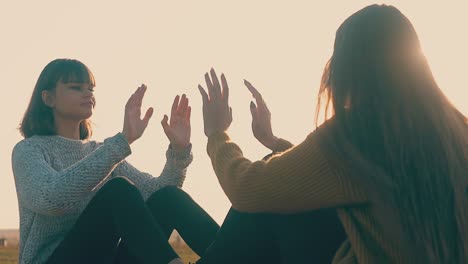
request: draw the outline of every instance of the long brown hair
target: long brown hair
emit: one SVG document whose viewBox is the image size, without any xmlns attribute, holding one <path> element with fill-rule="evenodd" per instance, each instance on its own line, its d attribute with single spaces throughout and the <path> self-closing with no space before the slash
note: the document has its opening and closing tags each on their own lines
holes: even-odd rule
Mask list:
<svg viewBox="0 0 468 264">
<path fill-rule="evenodd" d="M 348 164 L 365 164 L 360 167 L 374 168 L 352 177 L 374 197 L 378 207 L 387 212 L 382 221 L 399 231 L 398 235 L 393 234 L 408 254 L 419 257 L 418 263 L 468 263 L 468 203 L 467 199 L 468 185 L 468 119 L 448 101 L 434 79 L 427 61 L 421 50 L 419 39 L 410 21 L 395 7 L 384 5 L 371 5 L 357 12 L 347 19 L 337 30 L 333 54 L 324 70 L 317 108 L 316 122 L 325 105 L 325 119 L 330 111 L 336 126 L 336 134 L 329 135 L 329 148 L 334 148 Z M 339 136 L 355 150 L 349 152 L 336 142 Z"/>
<path fill-rule="evenodd" d="M 34 89 L 27 109 L 21 122 L 19 130 L 23 137 L 28 138 L 34 135 L 56 135 L 54 118 L 52 109 L 42 101 L 42 91 L 54 91 L 58 82 L 61 81 L 65 83 L 71 82 L 88 83 L 95 85 L 95 80 L 93 75 L 86 65 L 77 60 L 71 59 L 56 59 L 48 64 L 42 71 L 38 79 Z M 92 129 L 90 120 L 86 119 L 80 123 L 80 139 L 86 139 L 92 136 Z"/>
</svg>

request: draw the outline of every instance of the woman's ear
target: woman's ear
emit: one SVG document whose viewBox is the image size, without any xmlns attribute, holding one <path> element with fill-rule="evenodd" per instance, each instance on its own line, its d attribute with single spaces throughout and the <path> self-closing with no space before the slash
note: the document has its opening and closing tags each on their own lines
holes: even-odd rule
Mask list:
<svg viewBox="0 0 468 264">
<path fill-rule="evenodd" d="M 45 91 L 42 91 L 41 95 L 43 103 L 52 108 L 54 107 L 55 103 L 55 101 L 53 96 L 49 91 L 43 90 Z"/>
</svg>

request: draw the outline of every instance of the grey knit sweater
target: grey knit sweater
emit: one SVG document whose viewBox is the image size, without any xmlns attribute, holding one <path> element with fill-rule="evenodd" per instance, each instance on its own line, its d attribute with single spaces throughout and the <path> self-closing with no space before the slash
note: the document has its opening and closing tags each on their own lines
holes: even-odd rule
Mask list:
<svg viewBox="0 0 468 264">
<path fill-rule="evenodd" d="M 182 151 L 175 151 L 170 146 L 166 153 L 167 162 L 159 178 L 138 170 L 124 159 L 132 153 L 129 145 L 123 134 L 119 133 L 101 142 L 73 140 L 58 136 L 34 136 L 19 142 L 14 148 L 12 154 L 12 163 L 19 205 L 20 221 L 20 249 L 19 264 L 44 263 L 72 227 L 81 213 L 98 190 L 110 179 L 117 176 L 124 176 L 136 185 L 146 200 L 153 192 L 164 186 L 173 185 L 181 187 L 185 178 L 186 169 L 192 160 L 191 146 Z"/>
</svg>

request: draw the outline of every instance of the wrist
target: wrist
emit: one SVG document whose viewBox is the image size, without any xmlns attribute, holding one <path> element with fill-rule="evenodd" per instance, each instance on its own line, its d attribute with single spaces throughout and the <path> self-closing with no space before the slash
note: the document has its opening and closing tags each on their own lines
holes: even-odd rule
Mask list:
<svg viewBox="0 0 468 264">
<path fill-rule="evenodd" d="M 269 149 L 273 151 L 275 151 L 277 143 L 279 139 L 279 138 L 275 136 L 271 136 L 271 137 L 263 142 L 263 145 Z"/>
<path fill-rule="evenodd" d="M 226 130 L 220 129 L 216 130 L 213 130 L 206 133 L 205 133 L 207 137 L 208 138 L 209 138 L 214 135 L 217 134 L 226 132 Z"/>
<path fill-rule="evenodd" d="M 189 142 L 186 144 L 174 144 L 172 143 L 170 144 L 172 149 L 176 151 L 181 151 L 186 149 L 192 144 Z"/>
<path fill-rule="evenodd" d="M 178 150 L 173 147 L 170 143 L 166 152 L 166 157 L 168 161 L 177 161 L 177 162 L 181 161 L 183 163 L 178 163 L 179 165 L 184 164 L 185 164 L 185 162 L 191 163 L 192 158 L 193 160 L 192 151 L 192 144 L 190 144 L 184 149 Z M 185 167 L 187 166 L 182 166 Z"/>
<path fill-rule="evenodd" d="M 129 145 L 133 143 L 133 139 L 132 141 L 125 131 L 124 130 L 123 132 L 120 133 L 122 133 L 124 137 L 127 141 Z"/>
</svg>

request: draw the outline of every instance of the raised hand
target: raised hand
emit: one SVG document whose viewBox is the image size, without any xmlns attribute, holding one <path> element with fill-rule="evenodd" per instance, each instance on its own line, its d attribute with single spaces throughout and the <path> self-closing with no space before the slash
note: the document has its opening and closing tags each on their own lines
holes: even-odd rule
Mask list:
<svg viewBox="0 0 468 264">
<path fill-rule="evenodd" d="M 210 136 L 216 132 L 223 132 L 227 130 L 232 122 L 232 110 L 229 106 L 228 97 L 229 99 L 229 88 L 224 74 L 221 74 L 221 85 L 213 68 L 211 69 L 210 74 L 206 73 L 205 75 L 205 79 L 208 90 L 208 95 L 200 84 L 198 87 L 202 97 L 203 103 L 204 131 L 206 136 Z"/>
<path fill-rule="evenodd" d="M 131 96 L 127 102 L 125 108 L 124 124 L 122 133 L 130 144 L 142 136 L 143 133 L 146 128 L 151 117 L 153 113 L 153 108 L 150 108 L 147 110 L 143 119 L 141 119 L 141 107 L 143 98 L 147 88 L 143 83 Z"/>
<path fill-rule="evenodd" d="M 256 101 L 257 105 L 251 100 L 250 107 L 252 118 L 252 130 L 254 135 L 256 139 L 260 142 L 266 147 L 272 150 L 275 148 L 278 138 L 274 135 L 272 131 L 271 120 L 271 114 L 262 96 L 258 91 L 251 83 L 244 79 L 244 83 L 247 87 Z"/>
<path fill-rule="evenodd" d="M 166 114 L 161 122 L 161 123 L 165 133 L 171 143 L 171 145 L 174 149 L 179 150 L 186 148 L 190 145 L 191 131 L 190 119 L 191 113 L 191 108 L 189 105 L 189 101 L 185 94 L 181 96 L 183 97 L 176 96 L 173 103 L 171 111 L 171 115 L 169 123 L 168 122 L 169 118 Z"/>
</svg>

